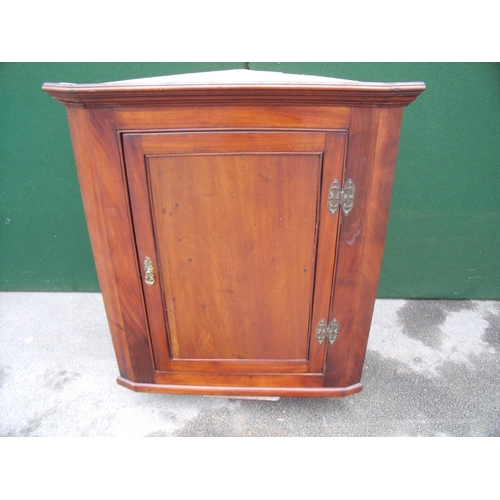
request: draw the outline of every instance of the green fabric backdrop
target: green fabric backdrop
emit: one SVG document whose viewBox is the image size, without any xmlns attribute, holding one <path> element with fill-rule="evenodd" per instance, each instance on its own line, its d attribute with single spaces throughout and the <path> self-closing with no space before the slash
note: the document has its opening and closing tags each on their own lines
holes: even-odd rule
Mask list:
<svg viewBox="0 0 500 500">
<path fill-rule="evenodd" d="M 500 63 L 250 63 L 250 69 L 312 74 L 367 81 L 424 81 L 428 89 L 405 110 L 384 260 L 378 297 L 421 298 L 500 299 Z M 64 107 L 40 90 L 44 81 L 101 82 L 132 78 L 246 67 L 244 62 L 232 63 L 5 63 L 0 65 L 0 244 L 1 248 L 0 289 L 7 291 L 99 291 L 84 217 Z"/>
</svg>

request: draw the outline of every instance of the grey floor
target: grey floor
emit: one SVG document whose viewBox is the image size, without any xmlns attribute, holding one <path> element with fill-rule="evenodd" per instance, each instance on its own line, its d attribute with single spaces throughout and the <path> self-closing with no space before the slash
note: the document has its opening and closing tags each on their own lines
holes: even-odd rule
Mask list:
<svg viewBox="0 0 500 500">
<path fill-rule="evenodd" d="M 361 393 L 345 398 L 320 399 L 284 398 L 275 401 L 135 393 L 117 385 L 115 381 L 118 373 L 100 294 L 52 293 L 0 293 L 0 436 L 324 436 L 500 436 L 500 301 L 437 301 L 377 300 L 363 376 L 364 389 Z"/>
</svg>

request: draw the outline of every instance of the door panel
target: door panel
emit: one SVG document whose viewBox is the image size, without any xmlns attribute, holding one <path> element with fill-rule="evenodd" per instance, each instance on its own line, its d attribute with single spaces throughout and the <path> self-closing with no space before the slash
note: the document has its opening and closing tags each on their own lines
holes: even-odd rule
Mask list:
<svg viewBox="0 0 500 500">
<path fill-rule="evenodd" d="M 314 338 L 316 316 L 328 318 L 332 289 L 338 218 L 329 216 L 326 206 L 327 185 L 336 177 L 341 179 L 344 159 L 344 133 L 254 132 L 197 133 L 179 134 L 124 134 L 125 159 L 140 264 L 149 255 L 155 269 L 155 285 L 144 285 L 145 299 L 157 371 L 174 371 L 242 373 L 296 373 L 312 371 L 322 372 L 326 346 L 318 347 Z M 322 276 L 316 274 L 318 254 L 330 254 L 326 264 L 320 265 Z M 322 283 L 320 296 L 313 291 Z M 323 223 L 324 216 L 332 219 Z"/>
<path fill-rule="evenodd" d="M 164 156 L 148 158 L 154 224 L 165 297 L 173 359 L 306 359 L 308 352 L 308 336 L 312 296 L 316 242 L 316 210 L 322 158 L 318 155 L 231 154 L 227 155 Z"/>
</svg>

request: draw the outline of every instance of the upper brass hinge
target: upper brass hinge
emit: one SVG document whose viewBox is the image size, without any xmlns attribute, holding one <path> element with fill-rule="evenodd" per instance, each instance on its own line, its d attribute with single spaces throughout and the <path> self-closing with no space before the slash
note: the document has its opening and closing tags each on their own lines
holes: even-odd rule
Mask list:
<svg viewBox="0 0 500 500">
<path fill-rule="evenodd" d="M 337 212 L 340 205 L 345 216 L 347 216 L 352 209 L 354 205 L 355 186 L 352 180 L 348 178 L 342 190 L 339 180 L 335 179 L 329 187 L 328 194 L 327 204 L 329 212 L 333 217 Z"/>
<path fill-rule="evenodd" d="M 318 324 L 316 331 L 316 338 L 320 346 L 327 338 L 330 344 L 334 343 L 338 336 L 339 328 L 339 324 L 336 319 L 332 319 L 328 325 L 323 318 Z"/>
</svg>

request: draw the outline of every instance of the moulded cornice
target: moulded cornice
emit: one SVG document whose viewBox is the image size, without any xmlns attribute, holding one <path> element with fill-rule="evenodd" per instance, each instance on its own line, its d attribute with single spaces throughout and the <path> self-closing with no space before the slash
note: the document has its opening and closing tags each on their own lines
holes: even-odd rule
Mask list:
<svg viewBox="0 0 500 500">
<path fill-rule="evenodd" d="M 305 75 L 294 75 L 272 72 L 245 70 L 224 71 L 178 75 L 97 84 L 45 83 L 42 89 L 58 101 L 69 106 L 98 107 L 110 107 L 130 105 L 238 105 L 251 104 L 274 105 L 324 105 L 347 106 L 407 106 L 426 88 L 424 82 L 382 83 L 363 82 Z"/>
</svg>

